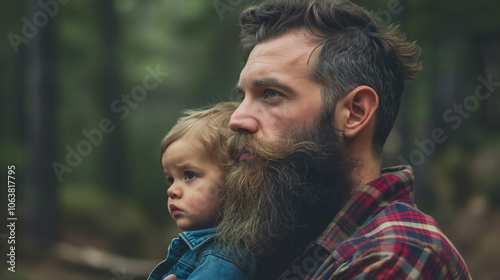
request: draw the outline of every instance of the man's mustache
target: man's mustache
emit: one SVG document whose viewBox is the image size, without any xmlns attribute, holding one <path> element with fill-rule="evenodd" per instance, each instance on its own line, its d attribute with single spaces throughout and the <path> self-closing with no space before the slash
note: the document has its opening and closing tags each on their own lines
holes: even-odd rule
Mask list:
<svg viewBox="0 0 500 280">
<path fill-rule="evenodd" d="M 298 137 L 298 139 L 294 139 L 290 137 L 281 137 L 277 139 L 269 141 L 264 141 L 257 139 L 252 135 L 247 133 L 235 134 L 230 136 L 226 144 L 224 153 L 228 156 L 227 161 L 230 165 L 239 163 L 239 157 L 243 152 L 247 152 L 266 162 L 273 163 L 278 161 L 282 161 L 286 157 L 298 152 L 308 153 L 312 151 L 316 151 L 320 150 L 317 143 L 307 140 L 301 140 L 306 137 Z"/>
</svg>

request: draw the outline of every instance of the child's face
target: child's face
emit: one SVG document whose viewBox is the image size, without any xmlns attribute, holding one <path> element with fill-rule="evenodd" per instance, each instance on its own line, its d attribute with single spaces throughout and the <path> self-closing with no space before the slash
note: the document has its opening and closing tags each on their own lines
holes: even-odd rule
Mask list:
<svg viewBox="0 0 500 280">
<path fill-rule="evenodd" d="M 223 181 L 223 172 L 220 166 L 214 164 L 205 150 L 191 143 L 180 138 L 169 145 L 162 156 L 162 166 L 166 175 L 167 179 L 171 184 L 168 190 L 168 210 L 180 229 L 187 231 L 210 228 L 214 226 L 219 213 L 219 203 L 222 197 Z"/>
</svg>

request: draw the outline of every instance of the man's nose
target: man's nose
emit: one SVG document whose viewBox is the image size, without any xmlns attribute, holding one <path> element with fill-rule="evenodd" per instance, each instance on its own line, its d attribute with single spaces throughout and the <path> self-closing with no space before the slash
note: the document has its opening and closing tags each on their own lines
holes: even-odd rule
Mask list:
<svg viewBox="0 0 500 280">
<path fill-rule="evenodd" d="M 255 110 L 255 103 L 250 100 L 245 99 L 233 113 L 230 120 L 229 125 L 232 130 L 239 133 L 253 133 L 257 132 L 259 123 L 258 122 L 257 117 Z"/>
</svg>

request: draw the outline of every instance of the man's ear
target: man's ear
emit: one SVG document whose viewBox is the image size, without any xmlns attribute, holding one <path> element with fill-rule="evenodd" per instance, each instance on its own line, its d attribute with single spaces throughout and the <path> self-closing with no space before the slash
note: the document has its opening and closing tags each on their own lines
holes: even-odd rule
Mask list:
<svg viewBox="0 0 500 280">
<path fill-rule="evenodd" d="M 377 93 L 371 87 L 365 86 L 359 86 L 349 93 L 337 103 L 335 117 L 335 123 L 337 128 L 342 130 L 344 138 L 353 138 L 361 132 L 366 126 L 374 126 L 375 120 L 375 113 L 379 104 L 379 99 Z"/>
</svg>

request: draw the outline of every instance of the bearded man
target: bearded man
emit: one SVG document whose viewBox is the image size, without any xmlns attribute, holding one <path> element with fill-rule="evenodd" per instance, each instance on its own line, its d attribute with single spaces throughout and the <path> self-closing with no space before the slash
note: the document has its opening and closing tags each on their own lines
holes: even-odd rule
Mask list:
<svg viewBox="0 0 500 280">
<path fill-rule="evenodd" d="M 218 227 L 218 242 L 222 246 L 253 255 L 260 261 L 260 274 L 255 279 L 470 279 L 467 268 L 459 253 L 439 228 L 435 220 L 419 211 L 413 201 L 413 171 L 408 165 L 382 169 L 380 159 L 384 143 L 396 119 L 403 90 L 421 68 L 419 61 L 420 49 L 415 43 L 409 41 L 394 27 L 382 27 L 376 18 L 365 10 L 347 0 L 269 0 L 243 11 L 240 17 L 241 32 L 238 45 L 246 65 L 241 72 L 238 87 L 242 102 L 233 114 L 229 125 L 238 135 L 229 140 L 227 153 L 232 162 L 226 184 L 226 196 L 222 219 Z"/>
<path fill-rule="evenodd" d="M 230 128 L 240 134 L 229 142 L 229 154 L 235 162 L 227 178 L 227 194 L 222 221 L 218 231 L 221 244 L 239 248 L 261 258 L 261 275 L 256 279 L 469 279 L 464 260 L 439 228 L 435 220 L 419 211 L 413 201 L 413 173 L 409 165 L 382 169 L 380 159 L 383 146 L 396 118 L 405 84 L 412 80 L 422 67 L 418 61 L 420 50 L 416 43 L 410 42 L 394 27 L 382 27 L 373 15 L 351 2 L 342 0 L 271 0 L 245 10 L 240 17 L 241 31 L 239 41 L 241 54 L 246 64 L 241 72 L 238 87 L 242 102 L 231 118 Z"/>
</svg>

